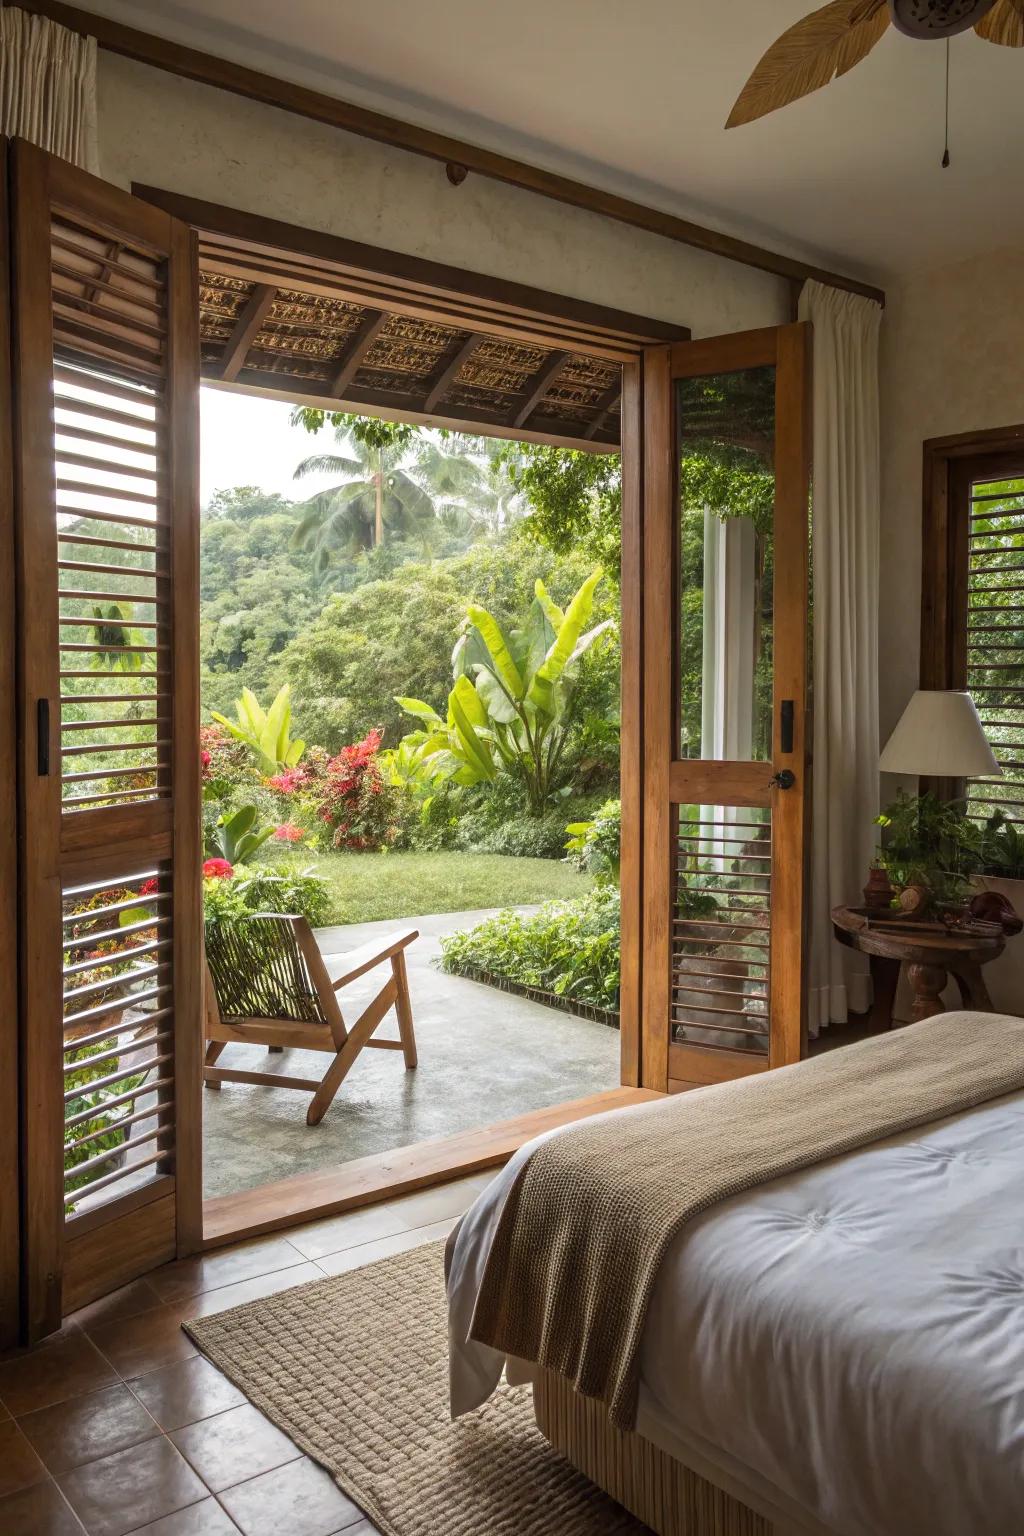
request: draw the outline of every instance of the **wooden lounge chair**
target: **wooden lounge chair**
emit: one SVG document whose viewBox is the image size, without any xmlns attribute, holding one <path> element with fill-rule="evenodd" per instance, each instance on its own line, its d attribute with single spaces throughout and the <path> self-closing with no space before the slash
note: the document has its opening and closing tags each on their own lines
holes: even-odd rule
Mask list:
<svg viewBox="0 0 1024 1536">
<path fill-rule="evenodd" d="M 404 951 L 419 934 L 414 928 L 399 931 L 336 958 L 343 972 L 333 980 L 306 918 L 279 914 L 260 914 L 208 930 L 206 938 L 207 1014 L 204 1080 L 207 1087 L 218 1090 L 224 1081 L 271 1085 L 308 1091 L 314 1094 L 306 1116 L 308 1125 L 318 1125 L 363 1046 L 403 1051 L 407 1070 L 417 1067 L 417 1055 Z M 276 1052 L 286 1047 L 328 1052 L 333 1058 L 320 1081 L 214 1065 L 228 1044 L 236 1042 L 265 1045 Z M 346 1026 L 336 994 L 351 981 L 390 961 L 390 976 L 350 1029 Z M 399 1039 L 375 1039 L 373 1034 L 393 1005 L 398 1019 Z"/>
</svg>

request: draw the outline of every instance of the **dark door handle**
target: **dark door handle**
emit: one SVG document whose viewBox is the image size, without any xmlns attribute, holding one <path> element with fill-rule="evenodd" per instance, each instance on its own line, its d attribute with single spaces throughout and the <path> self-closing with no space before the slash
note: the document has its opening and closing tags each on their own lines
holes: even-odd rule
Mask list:
<svg viewBox="0 0 1024 1536">
<path fill-rule="evenodd" d="M 790 769 L 782 769 L 774 774 L 769 781 L 769 785 L 784 790 L 792 789 L 796 782 L 796 776 Z"/>
<path fill-rule="evenodd" d="M 50 715 L 49 700 L 45 698 L 37 699 L 36 713 L 37 717 L 37 771 L 39 776 L 48 776 L 50 772 Z"/>
<path fill-rule="evenodd" d="M 787 754 L 792 753 L 794 744 L 794 701 L 790 699 L 783 699 L 780 704 L 780 751 Z"/>
</svg>

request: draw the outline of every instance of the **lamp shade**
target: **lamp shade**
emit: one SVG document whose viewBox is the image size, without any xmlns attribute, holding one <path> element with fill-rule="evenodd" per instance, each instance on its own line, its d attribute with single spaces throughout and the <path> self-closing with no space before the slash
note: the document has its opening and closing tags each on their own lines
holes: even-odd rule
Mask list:
<svg viewBox="0 0 1024 1536">
<path fill-rule="evenodd" d="M 998 775 L 1002 773 L 986 737 L 971 695 L 965 691 L 919 690 L 914 693 L 880 757 L 880 769 L 885 772 L 963 778 Z"/>
</svg>

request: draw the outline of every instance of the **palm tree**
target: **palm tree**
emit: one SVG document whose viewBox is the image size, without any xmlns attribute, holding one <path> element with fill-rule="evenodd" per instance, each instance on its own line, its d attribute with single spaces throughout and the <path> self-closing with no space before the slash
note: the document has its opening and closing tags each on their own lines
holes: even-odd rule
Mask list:
<svg viewBox="0 0 1024 1536">
<path fill-rule="evenodd" d="M 318 570 L 325 570 L 335 550 L 353 558 L 383 542 L 386 535 L 416 537 L 429 543 L 428 529 L 435 516 L 434 503 L 423 487 L 399 466 L 405 452 L 398 446 L 375 446 L 358 440 L 343 426 L 335 432 L 336 442 L 346 452 L 311 455 L 299 464 L 294 475 L 300 479 L 314 472 L 342 476 L 340 482 L 310 498 L 294 536 L 296 545 L 314 550 Z"/>
<path fill-rule="evenodd" d="M 325 572 L 335 551 L 351 560 L 392 538 L 417 538 L 428 553 L 438 528 L 457 534 L 490 531 L 495 521 L 491 507 L 496 498 L 489 469 L 467 453 L 451 452 L 431 439 L 416 437 L 410 442 L 373 443 L 358 439 L 345 424 L 335 430 L 336 444 L 346 452 L 314 455 L 302 461 L 294 472 L 297 479 L 316 472 L 342 476 L 340 483 L 310 498 L 293 538 L 297 546 L 314 550 L 317 572 Z"/>
</svg>

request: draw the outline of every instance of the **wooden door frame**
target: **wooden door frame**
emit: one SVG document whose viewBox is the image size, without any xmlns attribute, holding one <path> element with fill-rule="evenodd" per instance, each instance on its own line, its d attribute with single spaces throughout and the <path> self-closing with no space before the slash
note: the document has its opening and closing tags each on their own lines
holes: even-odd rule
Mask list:
<svg viewBox="0 0 1024 1536">
<path fill-rule="evenodd" d="M 11 299 L 8 199 L 8 141 L 0 136 L 0 281 L 0 679 L 4 679 L 0 694 L 0 932 L 4 937 L 5 962 L 0 970 L 0 1170 L 4 1170 L 0 1182 L 0 1350 L 14 1346 L 19 1335 L 21 1222 L 20 1172 L 20 1056 L 18 1023 L 19 967 L 16 936 L 18 932 L 18 774 L 17 715 L 15 689 L 17 621 L 16 617 L 12 393 L 10 337 Z"/>
<path fill-rule="evenodd" d="M 642 1028 L 643 810 L 646 713 L 644 701 L 644 587 L 645 579 L 643 403 L 645 373 L 652 337 L 672 341 L 688 339 L 689 329 L 387 250 L 134 183 L 131 191 L 191 225 L 198 234 L 242 239 L 316 258 L 356 266 L 368 276 L 405 281 L 443 293 L 449 306 L 463 297 L 478 319 L 480 302 L 536 311 L 554 334 L 563 321 L 566 350 L 581 349 L 580 325 L 617 329 L 622 369 L 621 440 L 622 480 L 621 669 L 621 737 L 620 760 L 622 819 L 621 897 L 620 1090 L 650 1087 L 644 1070 Z M 259 1199 L 255 1191 L 205 1202 L 204 1246 L 216 1246 L 261 1231 L 277 1229 L 311 1216 L 346 1210 L 505 1160 L 512 1144 L 533 1134 L 534 1116 L 525 1115 L 500 1139 L 485 1126 L 475 1141 L 465 1135 L 423 1145 L 422 1157 L 412 1148 L 263 1186 L 267 1197 Z M 327 1197 L 324 1182 L 328 1171 L 336 1184 Z M 466 423 L 466 431 L 481 432 L 480 424 Z M 230 1207 L 237 1200 L 237 1224 Z"/>
<path fill-rule="evenodd" d="M 649 809 L 644 822 L 641 1084 L 665 1093 L 694 1085 L 692 1062 L 682 1078 L 682 1049 L 671 1040 L 671 975 L 663 959 L 670 946 L 672 817 L 666 813 L 672 799 L 672 764 L 677 755 L 679 698 L 677 641 L 665 645 L 664 615 L 670 615 L 671 634 L 678 637 L 678 468 L 674 446 L 674 378 L 768 366 L 776 368 L 776 387 L 800 404 L 798 410 L 776 413 L 776 530 L 789 533 L 789 553 L 803 557 L 779 561 L 777 537 L 774 607 L 777 638 L 788 624 L 790 644 L 775 649 L 795 659 L 803 652 L 804 664 L 787 675 L 774 663 L 772 770 L 793 766 L 806 775 L 799 800 L 778 791 L 749 793 L 762 763 L 716 764 L 713 774 L 728 769 L 747 804 L 772 804 L 773 839 L 800 847 L 800 858 L 773 858 L 772 921 L 801 928 L 807 889 L 806 847 L 810 813 L 807 606 L 809 590 L 808 521 L 811 452 L 810 371 L 810 324 L 799 322 L 651 349 L 646 359 L 644 571 L 644 803 Z M 769 1056 L 744 1068 L 750 1072 L 800 1059 L 806 1049 L 806 948 L 803 944 L 797 976 L 771 962 L 769 1016 L 782 1015 L 781 1036 L 772 1030 Z M 791 754 L 781 755 L 777 725 L 781 699 L 797 699 Z M 708 1051 L 701 1081 L 711 1083 L 736 1074 L 722 1052 Z M 787 1003 L 795 990 L 804 1003 L 792 1018 Z M 783 480 L 790 495 L 784 501 L 778 488 Z"/>
</svg>

